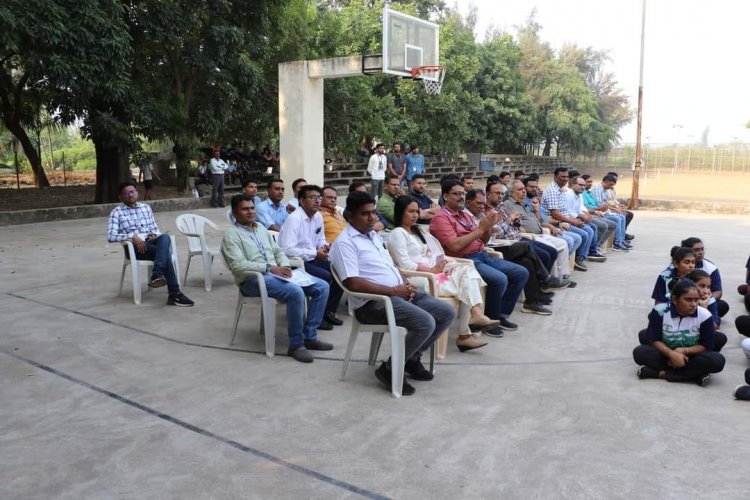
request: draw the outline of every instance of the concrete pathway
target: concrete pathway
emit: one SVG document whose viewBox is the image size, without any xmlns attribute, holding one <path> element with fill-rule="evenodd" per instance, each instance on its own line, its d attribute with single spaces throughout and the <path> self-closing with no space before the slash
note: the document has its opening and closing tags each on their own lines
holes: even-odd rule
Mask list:
<svg viewBox="0 0 750 500">
<path fill-rule="evenodd" d="M 180 498 L 592 498 L 747 499 L 745 464 L 750 441 L 745 431 L 750 403 L 735 401 L 731 395 L 747 366 L 732 320 L 744 310 L 735 289 L 743 279 L 748 250 L 748 221 L 742 217 L 638 212 L 633 227 L 636 250 L 628 254 L 610 254 L 610 261 L 573 276 L 580 286 L 557 293 L 551 317 L 514 313 L 520 328 L 480 350 L 459 354 L 453 342 L 432 383 L 416 382 L 417 395 L 396 400 L 378 384 L 366 362 L 368 338 L 361 339 L 345 382 L 338 379 L 350 323 L 320 335 L 336 349 L 307 366 L 280 355 L 267 359 L 258 330 L 258 308 L 254 306 L 244 313 L 236 346 L 228 347 L 238 289 L 220 262 L 214 264 L 214 291 L 204 292 L 200 263 L 194 261 L 185 293 L 197 303 L 193 308 L 167 307 L 164 289 L 145 294 L 141 307 L 133 304 L 129 277 L 122 297 L 116 296 L 122 258 L 121 246 L 105 243 L 106 218 L 22 225 L 0 229 L 0 498 Z M 657 274 L 668 264 L 669 247 L 692 235 L 703 237 L 709 257 L 721 267 L 727 299 L 732 308 L 725 320 L 727 368 L 706 387 L 637 380 L 631 352 L 651 306 L 650 293 Z M 162 229 L 175 232 L 176 211 L 156 214 Z M 197 212 L 225 225 L 224 211 L 203 208 Z M 277 335 L 277 352 L 286 353 L 285 335 Z M 185 265 L 185 240 L 178 236 L 181 264 Z M 283 306 L 279 312 L 280 332 L 284 325 Z M 380 357 L 389 355 L 386 340 Z"/>
</svg>

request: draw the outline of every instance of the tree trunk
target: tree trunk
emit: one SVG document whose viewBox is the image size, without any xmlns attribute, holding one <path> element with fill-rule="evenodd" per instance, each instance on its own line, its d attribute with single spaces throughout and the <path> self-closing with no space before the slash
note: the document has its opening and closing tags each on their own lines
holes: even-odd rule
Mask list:
<svg viewBox="0 0 750 500">
<path fill-rule="evenodd" d="M 92 136 L 92 140 L 95 146 L 96 160 L 96 187 L 94 203 L 110 203 L 117 202 L 119 194 L 118 187 L 120 183 L 131 179 L 132 175 L 129 169 L 129 157 L 128 152 L 121 147 L 112 145 L 109 141 Z"/>
<path fill-rule="evenodd" d="M 190 191 L 189 180 L 190 155 L 195 149 L 192 142 L 189 140 L 185 141 L 175 140 L 173 150 L 176 160 L 176 188 L 179 193 L 186 193 Z"/>
<path fill-rule="evenodd" d="M 19 141 L 23 148 L 24 153 L 29 160 L 34 175 L 36 187 L 48 187 L 51 186 L 41 163 L 41 159 L 29 136 L 18 121 L 10 119 L 3 113 L 3 122 L 12 135 Z"/>
<path fill-rule="evenodd" d="M 546 137 L 548 138 L 545 138 L 545 145 L 542 154 L 542 156 L 549 157 L 551 153 L 551 145 L 552 141 L 550 137 Z"/>
</svg>

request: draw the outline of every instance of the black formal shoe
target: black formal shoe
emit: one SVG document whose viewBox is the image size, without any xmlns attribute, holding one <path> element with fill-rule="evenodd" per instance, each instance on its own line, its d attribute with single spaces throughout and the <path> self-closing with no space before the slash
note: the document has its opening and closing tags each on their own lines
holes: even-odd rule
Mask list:
<svg viewBox="0 0 750 500">
<path fill-rule="evenodd" d="M 316 339 L 317 340 L 306 340 L 304 343 L 305 348 L 309 350 L 324 351 L 328 351 L 333 350 L 333 345 Z"/>
<path fill-rule="evenodd" d="M 493 326 L 483 330 L 484 335 L 485 335 L 496 338 L 501 338 L 504 336 L 504 332 L 502 328 L 499 326 Z"/>
<path fill-rule="evenodd" d="M 343 321 L 335 316 L 333 312 L 327 312 L 324 316 L 324 321 L 332 325 L 337 326 L 343 325 Z"/>
<path fill-rule="evenodd" d="M 500 318 L 500 328 L 501 326 L 504 330 L 513 331 L 514 331 L 518 329 L 518 325 L 509 321 L 508 319 L 504 318 Z"/>
<path fill-rule="evenodd" d="M 410 359 L 405 362 L 405 372 L 409 374 L 413 379 L 421 381 L 428 381 L 433 379 L 433 374 L 422 365 L 421 361 L 418 357 L 417 359 Z"/>
<path fill-rule="evenodd" d="M 386 362 L 383 362 L 379 368 L 375 371 L 375 375 L 378 380 L 384 385 L 384 388 L 390 392 L 392 388 L 392 384 L 391 369 Z M 404 396 L 413 395 L 416 391 L 414 387 L 409 384 L 405 379 L 402 386 L 402 395 Z"/>
<path fill-rule="evenodd" d="M 634 239 L 635 238 L 634 235 L 628 234 L 627 235 L 626 233 L 625 238 L 626 241 L 630 241 Z"/>
<path fill-rule="evenodd" d="M 288 351 L 288 355 L 294 359 L 300 362 L 307 363 L 312 363 L 314 360 L 314 358 L 310 352 L 304 347 L 300 347 L 292 350 L 291 347 Z"/>
<path fill-rule="evenodd" d="M 317 330 L 323 330 L 328 331 L 333 330 L 333 326 L 329 323 L 326 321 L 322 321 L 320 325 L 318 326 Z"/>
</svg>

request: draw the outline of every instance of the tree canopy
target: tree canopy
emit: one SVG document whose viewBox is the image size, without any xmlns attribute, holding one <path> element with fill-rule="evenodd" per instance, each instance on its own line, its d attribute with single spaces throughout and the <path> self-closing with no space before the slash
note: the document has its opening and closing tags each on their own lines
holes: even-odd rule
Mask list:
<svg viewBox="0 0 750 500">
<path fill-rule="evenodd" d="M 285 61 L 380 53 L 383 0 L 45 0 L 7 0 L 0 4 L 0 19 L 7 29 L 0 43 L 0 114 L 3 126 L 21 142 L 40 186 L 47 182 L 33 139 L 43 115 L 58 123 L 79 125 L 83 134 L 93 140 L 97 154 L 97 202 L 116 199 L 115 185 L 126 176 L 130 155 L 137 152 L 144 141 L 171 140 L 178 165 L 178 189 L 187 187 L 187 161 L 196 154 L 198 145 L 244 142 L 251 144 L 276 143 L 278 132 L 278 64 Z M 535 153 L 606 151 L 618 140 L 618 130 L 632 118 L 629 103 L 606 66 L 608 55 L 594 48 L 569 45 L 556 51 L 542 40 L 533 14 L 515 33 L 492 31 L 480 42 L 475 37 L 476 11 L 462 16 L 440 0 L 392 0 L 389 7 L 440 24 L 440 59 L 448 71 L 441 95 L 427 96 L 414 81 L 377 75 L 326 81 L 324 138 L 328 151 L 349 155 L 374 141 L 418 143 L 424 151 L 457 151 Z"/>
</svg>

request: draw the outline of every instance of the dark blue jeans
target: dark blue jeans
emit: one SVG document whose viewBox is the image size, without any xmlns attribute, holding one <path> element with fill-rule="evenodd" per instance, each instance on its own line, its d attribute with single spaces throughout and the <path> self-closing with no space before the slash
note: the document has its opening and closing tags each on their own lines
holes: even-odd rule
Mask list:
<svg viewBox="0 0 750 500">
<path fill-rule="evenodd" d="M 485 251 L 463 256 L 474 261 L 476 269 L 487 285 L 485 301 L 485 314 L 492 319 L 498 319 L 502 317 L 509 317 L 513 310 L 529 277 L 528 271 L 524 267 L 498 258 L 492 257 Z"/>
<path fill-rule="evenodd" d="M 310 274 L 328 283 L 330 287 L 328 299 L 325 312 L 335 314 L 339 306 L 343 294 L 343 290 L 339 286 L 332 277 L 329 260 L 323 260 L 316 259 L 305 262 L 305 271 Z"/>
<path fill-rule="evenodd" d="M 157 276 L 164 276 L 167 282 L 169 294 L 173 295 L 180 292 L 180 289 L 174 267 L 172 264 L 171 240 L 168 234 L 162 234 L 152 242 L 146 242 L 147 249 L 145 253 L 140 253 L 136 247 L 136 260 L 153 260 L 154 264 L 152 273 L 152 277 Z"/>
</svg>

